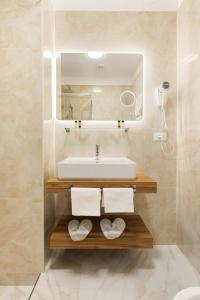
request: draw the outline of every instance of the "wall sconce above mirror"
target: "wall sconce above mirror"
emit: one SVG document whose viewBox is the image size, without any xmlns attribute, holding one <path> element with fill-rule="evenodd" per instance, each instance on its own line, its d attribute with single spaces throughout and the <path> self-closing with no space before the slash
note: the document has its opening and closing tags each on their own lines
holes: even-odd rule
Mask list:
<svg viewBox="0 0 200 300">
<path fill-rule="evenodd" d="M 60 53 L 60 57 L 57 60 L 57 119 L 62 120 L 76 120 L 99 121 L 112 121 L 117 120 L 134 121 L 138 121 L 142 120 L 143 114 L 143 57 L 141 54 L 127 53 L 114 53 L 92 52 L 86 53 Z"/>
</svg>

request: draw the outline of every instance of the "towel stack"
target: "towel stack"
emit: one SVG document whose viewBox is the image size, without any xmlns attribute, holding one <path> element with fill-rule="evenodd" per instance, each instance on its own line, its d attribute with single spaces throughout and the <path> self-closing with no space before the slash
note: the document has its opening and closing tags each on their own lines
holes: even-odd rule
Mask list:
<svg viewBox="0 0 200 300">
<path fill-rule="evenodd" d="M 71 188 L 72 210 L 72 214 L 75 216 L 100 216 L 101 193 L 101 189 L 97 188 Z M 129 188 L 103 188 L 103 194 L 102 207 L 103 205 L 106 213 L 127 213 L 134 212 L 134 201 L 133 203 L 134 194 L 133 189 Z"/>
</svg>

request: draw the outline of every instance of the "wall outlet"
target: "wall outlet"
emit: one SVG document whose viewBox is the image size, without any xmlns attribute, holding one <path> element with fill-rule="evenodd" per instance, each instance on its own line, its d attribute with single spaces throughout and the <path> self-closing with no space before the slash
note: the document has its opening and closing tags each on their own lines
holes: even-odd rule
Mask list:
<svg viewBox="0 0 200 300">
<path fill-rule="evenodd" d="M 158 132 L 154 133 L 154 141 L 167 141 L 168 137 L 167 132 Z"/>
</svg>

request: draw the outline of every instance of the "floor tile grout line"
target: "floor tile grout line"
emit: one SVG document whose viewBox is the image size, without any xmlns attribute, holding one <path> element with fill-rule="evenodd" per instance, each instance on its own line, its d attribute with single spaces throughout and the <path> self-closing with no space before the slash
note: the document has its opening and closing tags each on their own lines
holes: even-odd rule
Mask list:
<svg viewBox="0 0 200 300">
<path fill-rule="evenodd" d="M 40 277 L 41 273 L 40 273 L 36 280 L 36 281 L 29 296 L 28 300 L 31 300 L 31 298 L 35 289 L 36 286 Z"/>
</svg>

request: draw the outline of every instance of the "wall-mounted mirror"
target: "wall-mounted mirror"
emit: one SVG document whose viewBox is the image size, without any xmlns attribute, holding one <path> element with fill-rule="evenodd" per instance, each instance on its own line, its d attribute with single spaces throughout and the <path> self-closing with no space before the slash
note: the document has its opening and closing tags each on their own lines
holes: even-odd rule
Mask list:
<svg viewBox="0 0 200 300">
<path fill-rule="evenodd" d="M 139 54 L 116 54 L 95 52 L 89 53 L 61 53 L 58 60 L 57 71 L 57 118 L 61 120 L 100 120 L 105 121 L 118 120 L 137 121 L 142 119 L 143 113 L 143 56 Z"/>
</svg>

